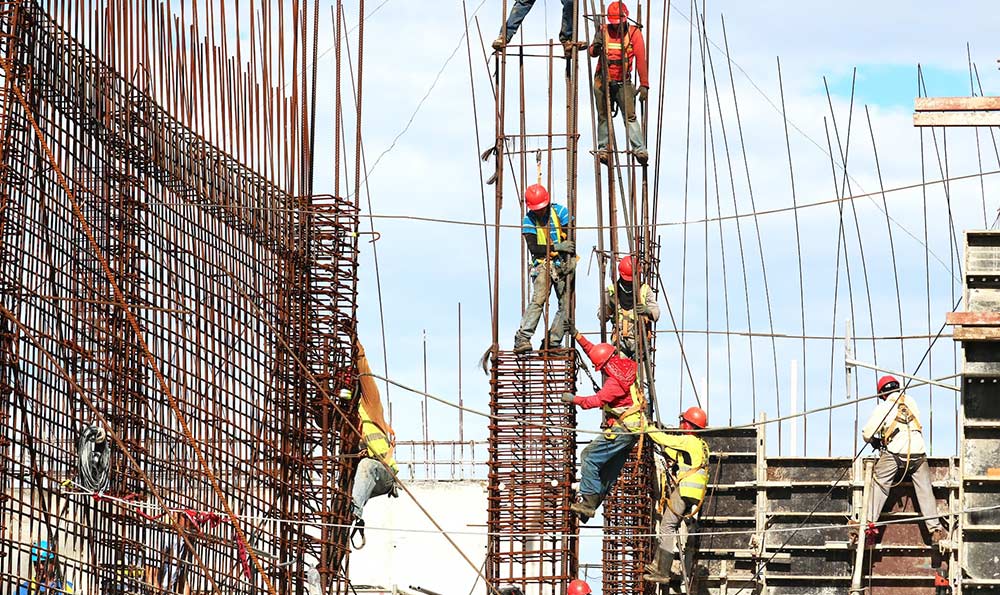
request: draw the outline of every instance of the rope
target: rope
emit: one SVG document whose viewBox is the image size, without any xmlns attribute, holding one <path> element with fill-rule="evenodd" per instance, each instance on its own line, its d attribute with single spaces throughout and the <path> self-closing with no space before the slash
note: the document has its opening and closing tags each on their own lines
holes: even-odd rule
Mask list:
<svg viewBox="0 0 1000 595">
<path fill-rule="evenodd" d="M 105 430 L 99 424 L 93 423 L 81 432 L 77 442 L 78 460 L 78 472 L 81 485 L 88 489 L 100 492 L 107 488 L 110 480 L 110 465 L 111 445 L 107 438 Z"/>
</svg>

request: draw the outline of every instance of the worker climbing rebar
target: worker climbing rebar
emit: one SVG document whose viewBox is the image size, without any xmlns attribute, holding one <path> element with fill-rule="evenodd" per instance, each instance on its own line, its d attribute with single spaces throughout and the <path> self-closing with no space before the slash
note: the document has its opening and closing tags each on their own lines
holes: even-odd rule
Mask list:
<svg viewBox="0 0 1000 595">
<path fill-rule="evenodd" d="M 901 391 L 899 382 L 895 377 L 888 375 L 880 378 L 877 384 L 877 393 L 882 402 L 876 407 L 862 431 L 863 439 L 881 450 L 879 458 L 873 469 L 873 489 L 867 517 L 870 524 L 876 522 L 888 497 L 891 488 L 908 479 L 912 482 L 921 514 L 926 517 L 924 522 L 931 537 L 932 544 L 936 545 L 947 538 L 948 534 L 937 515 L 937 504 L 933 491 L 919 415 L 919 410 L 914 400 Z M 852 520 L 852 539 L 857 539 L 857 522 Z"/>
<path fill-rule="evenodd" d="M 492 44 L 493 49 L 498 51 L 504 49 L 517 32 L 522 22 L 537 0 L 514 0 L 502 32 Z M 578 42 L 575 38 L 574 0 L 562 0 L 562 13 L 559 39 L 563 46 L 564 50 L 567 54 L 586 47 L 585 43 Z"/>
<path fill-rule="evenodd" d="M 667 583 L 683 575 L 683 558 L 675 560 L 676 544 L 679 527 L 685 520 L 694 516 L 700 508 L 706 492 L 709 478 L 708 471 L 709 447 L 695 432 L 708 426 L 707 413 L 699 407 L 690 407 L 680 417 L 680 428 L 684 433 L 679 435 L 658 431 L 649 432 L 649 437 L 662 448 L 665 458 L 670 461 L 670 467 L 659 473 L 660 497 L 658 508 L 660 518 L 658 535 L 659 544 L 653 561 L 645 566 L 647 573 L 643 576 L 644 580 L 656 583 Z"/>
<path fill-rule="evenodd" d="M 569 293 L 576 265 L 575 243 L 568 239 L 568 229 L 571 224 L 571 217 L 567 208 L 559 203 L 551 203 L 547 190 L 541 184 L 534 184 L 525 190 L 525 204 L 527 212 L 522 221 L 522 233 L 531 257 L 530 272 L 533 287 L 531 298 L 523 313 L 519 329 L 515 335 L 513 351 L 518 354 L 531 351 L 531 340 L 549 297 L 550 288 L 554 289 L 558 304 L 558 309 L 550 324 L 543 348 L 554 348 L 561 344 L 569 325 Z"/>
<path fill-rule="evenodd" d="M 356 544 L 359 549 L 364 546 L 364 530 L 363 509 L 371 498 L 386 495 L 398 497 L 396 477 L 399 469 L 393 455 L 395 437 L 392 429 L 384 418 L 380 395 L 363 347 L 356 341 L 356 355 L 361 393 L 361 401 L 358 406 L 361 440 L 359 444 L 363 457 L 358 463 L 353 480 L 351 510 L 353 521 L 352 540 L 356 534 L 360 537 L 360 543 Z"/>
<path fill-rule="evenodd" d="M 597 142 L 597 156 L 602 163 L 609 163 L 608 145 L 609 141 L 609 106 L 618 108 L 623 112 L 629 144 L 635 158 L 643 165 L 649 160 L 640 123 L 636 115 L 635 100 L 646 101 L 649 89 L 647 60 L 643 36 L 639 28 L 630 25 L 628 19 L 629 14 L 627 6 L 622 2 L 612 2 L 607 7 L 607 23 L 597 29 L 589 50 L 590 57 L 599 58 L 594 81 L 594 95 L 598 119 Z M 640 85 L 637 91 L 631 79 L 633 62 L 637 71 Z M 605 85 L 605 72 L 610 83 Z"/>
<path fill-rule="evenodd" d="M 612 343 L 617 345 L 622 354 L 631 359 L 636 359 L 638 347 L 638 333 L 646 331 L 648 339 L 652 339 L 653 328 L 660 315 L 660 310 L 651 287 L 644 283 L 640 285 L 637 296 L 634 289 L 634 260 L 630 254 L 620 261 L 618 265 L 619 276 L 616 283 L 607 287 L 607 297 L 603 311 L 598 313 L 602 324 L 610 319 L 613 325 Z"/>
<path fill-rule="evenodd" d="M 61 567 L 57 560 L 55 550 L 49 546 L 48 540 L 41 540 L 32 545 L 30 556 L 32 575 L 30 579 L 21 583 L 18 588 L 17 595 L 70 594 L 74 593 L 73 583 L 64 579 Z"/>
<path fill-rule="evenodd" d="M 570 393 L 564 393 L 561 398 L 563 402 L 576 405 L 584 409 L 601 408 L 604 413 L 602 425 L 604 432 L 596 437 L 583 451 L 581 465 L 581 481 L 577 500 L 569 507 L 585 522 L 592 518 L 619 476 L 629 453 L 638 440 L 639 433 L 646 429 L 645 399 L 637 379 L 638 366 L 633 360 L 616 355 L 614 346 L 607 343 L 594 344 L 577 332 L 575 338 L 590 359 L 595 369 L 604 375 L 604 384 L 594 396 L 575 396 Z"/>
</svg>

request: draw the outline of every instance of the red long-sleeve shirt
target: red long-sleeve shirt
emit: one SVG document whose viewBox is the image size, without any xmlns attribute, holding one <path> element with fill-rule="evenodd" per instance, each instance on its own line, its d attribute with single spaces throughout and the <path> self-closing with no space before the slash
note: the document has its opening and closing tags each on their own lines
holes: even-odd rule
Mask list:
<svg viewBox="0 0 1000 595">
<path fill-rule="evenodd" d="M 632 360 L 616 356 L 612 356 L 602 371 L 604 375 L 604 382 L 602 388 L 593 396 L 574 396 L 574 403 L 584 409 L 601 407 L 606 405 L 612 408 L 629 407 L 633 405 L 630 389 L 636 378 L 637 364 Z M 588 356 L 595 345 L 581 335 L 577 335 L 577 340 Z"/>
<path fill-rule="evenodd" d="M 648 67 L 643 37 L 640 29 L 633 27 L 628 27 L 628 33 L 630 39 L 627 45 L 631 48 L 635 63 L 635 67 L 639 76 L 640 86 L 649 87 L 648 76 Z M 613 27 L 608 34 L 612 39 L 617 39 L 621 37 L 620 27 Z M 603 44 L 604 40 L 603 34 L 607 29 L 607 25 L 596 32 L 595 41 L 600 40 Z M 591 57 L 600 57 L 593 43 L 588 50 Z M 594 74 L 600 75 L 601 71 L 601 65 L 599 60 Z M 617 78 L 611 73 L 612 80 L 621 80 Z"/>
</svg>

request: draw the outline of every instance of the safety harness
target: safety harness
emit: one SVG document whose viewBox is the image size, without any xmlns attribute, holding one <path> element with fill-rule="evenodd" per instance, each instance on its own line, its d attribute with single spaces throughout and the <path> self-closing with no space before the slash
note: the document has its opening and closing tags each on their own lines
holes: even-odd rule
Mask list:
<svg viewBox="0 0 1000 595">
<path fill-rule="evenodd" d="M 887 449 L 889 444 L 904 428 L 907 432 L 922 431 L 922 425 L 907 404 L 908 397 L 902 392 L 899 397 L 895 400 L 896 414 L 890 424 L 882 430 L 881 447 L 894 456 L 897 456 Z M 890 482 L 891 486 L 886 487 L 890 490 L 904 482 L 909 473 L 912 460 L 911 439 L 908 438 L 906 458 L 902 473 L 898 475 L 899 480 Z M 877 484 L 881 485 L 875 477 L 873 467 L 873 481 Z"/>
<path fill-rule="evenodd" d="M 552 245 L 550 233 L 550 226 L 554 226 L 555 230 L 556 242 L 560 242 L 565 241 L 568 236 L 562 228 L 561 224 L 554 208 L 550 206 L 549 219 L 549 223 L 545 225 L 540 224 L 532 214 L 530 217 L 535 227 L 536 239 L 539 245 L 545 245 L 551 247 Z M 559 255 L 550 249 L 549 254 L 549 259 L 556 259 Z"/>
<path fill-rule="evenodd" d="M 669 473 L 665 472 L 659 477 L 660 497 L 657 507 L 658 512 L 661 516 L 664 510 L 668 509 L 676 516 L 683 519 L 691 518 L 697 514 L 703 504 L 709 478 L 708 476 L 709 450 L 707 442 L 697 437 L 702 454 L 701 461 L 698 465 L 692 465 L 690 461 L 685 461 L 680 458 L 676 459 L 677 473 L 674 482 L 683 493 L 685 488 L 692 490 L 697 490 L 701 493 L 697 503 L 690 512 L 676 511 L 670 506 L 670 498 L 671 490 L 668 489 L 667 480 Z M 690 497 L 681 493 L 682 497 Z M 683 450 L 690 456 L 689 452 Z"/>
</svg>

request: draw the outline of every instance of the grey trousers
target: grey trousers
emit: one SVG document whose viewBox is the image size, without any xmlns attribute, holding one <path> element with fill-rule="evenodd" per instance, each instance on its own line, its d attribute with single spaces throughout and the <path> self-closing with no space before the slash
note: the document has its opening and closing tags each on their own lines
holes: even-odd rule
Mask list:
<svg viewBox="0 0 1000 595">
<path fill-rule="evenodd" d="M 515 343 L 530 340 L 535 331 L 549 297 L 550 289 L 554 288 L 558 304 L 557 312 L 551 321 L 547 336 L 551 345 L 560 344 L 567 330 L 569 318 L 569 285 L 574 273 L 576 257 L 562 256 L 569 262 L 564 262 L 558 266 L 541 262 L 532 271 L 533 281 L 532 296 L 524 311 L 519 329 L 515 337 Z"/>
<path fill-rule="evenodd" d="M 668 501 L 669 506 L 664 509 L 660 522 L 658 531 L 659 547 L 670 560 L 676 552 L 678 530 L 684 520 L 681 515 L 686 514 L 690 509 L 690 504 L 681 497 L 679 487 L 673 486 Z"/>
<path fill-rule="evenodd" d="M 391 493 L 395 483 L 394 475 L 380 462 L 370 458 L 364 458 L 358 464 L 354 479 L 352 491 L 352 512 L 357 518 L 361 518 L 364 506 L 370 498 Z"/>
<path fill-rule="evenodd" d="M 905 480 L 907 476 L 900 476 L 907 467 L 906 455 L 896 455 L 884 450 L 874 468 L 874 477 L 871 501 L 868 513 L 868 522 L 877 522 L 889 494 L 889 489 L 894 483 Z M 921 516 L 938 515 L 937 504 L 933 493 L 930 473 L 924 454 L 910 456 L 907 474 L 912 482 Z M 924 521 L 929 532 L 943 528 L 939 518 L 931 518 Z"/>
</svg>

